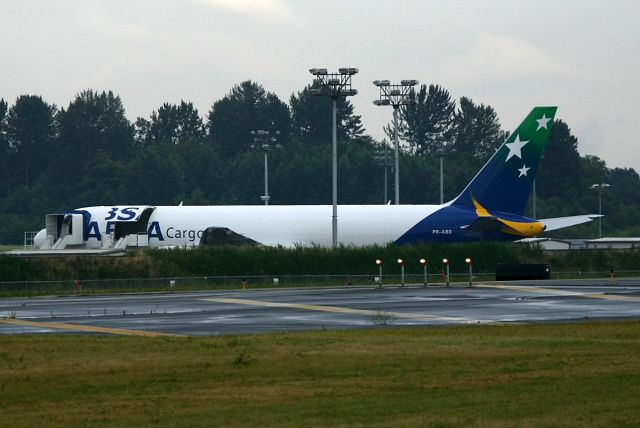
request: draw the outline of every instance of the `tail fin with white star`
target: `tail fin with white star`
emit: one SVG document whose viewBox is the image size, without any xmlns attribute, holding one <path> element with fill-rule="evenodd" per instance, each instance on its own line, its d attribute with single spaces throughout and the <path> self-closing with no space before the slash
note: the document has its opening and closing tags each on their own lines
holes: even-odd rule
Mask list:
<svg viewBox="0 0 640 428">
<path fill-rule="evenodd" d="M 541 157 L 549 137 L 557 107 L 535 107 L 531 112 L 479 172 L 458 197 L 451 201 L 451 205 L 474 209 L 479 205 L 483 207 L 490 212 L 499 212 L 522 215 L 526 206 Z"/>
</svg>

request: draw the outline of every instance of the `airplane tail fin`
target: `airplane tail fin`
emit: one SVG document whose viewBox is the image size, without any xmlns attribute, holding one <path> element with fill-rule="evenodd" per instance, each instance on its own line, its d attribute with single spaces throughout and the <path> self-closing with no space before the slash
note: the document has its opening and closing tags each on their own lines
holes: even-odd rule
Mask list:
<svg viewBox="0 0 640 428">
<path fill-rule="evenodd" d="M 479 205 L 490 212 L 496 211 L 513 214 L 522 215 L 526 206 L 536 173 L 550 133 L 557 107 L 535 107 L 531 112 L 484 166 L 462 192 L 459 196 L 452 201 L 451 205 L 474 209 Z"/>
</svg>

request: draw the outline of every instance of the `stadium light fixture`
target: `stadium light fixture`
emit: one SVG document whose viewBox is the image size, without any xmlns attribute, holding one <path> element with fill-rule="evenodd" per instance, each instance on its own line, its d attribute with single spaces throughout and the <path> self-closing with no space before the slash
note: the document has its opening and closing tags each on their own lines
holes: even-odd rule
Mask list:
<svg viewBox="0 0 640 428">
<path fill-rule="evenodd" d="M 593 184 L 590 188 L 594 190 L 598 191 L 599 212 L 598 234 L 599 238 L 602 238 L 602 193 L 606 188 L 610 187 L 610 185 L 606 183 L 596 183 L 598 184 Z"/>
<path fill-rule="evenodd" d="M 374 80 L 372 83 L 380 89 L 379 99 L 372 101 L 377 106 L 386 106 L 390 105 L 394 107 L 393 115 L 395 158 L 395 184 L 394 188 L 395 192 L 395 204 L 399 205 L 399 195 L 400 191 L 399 184 L 399 151 L 398 128 L 398 110 L 400 106 L 407 106 L 413 103 L 410 97 L 412 87 L 420 83 L 416 80 L 403 79 L 399 84 L 393 84 L 388 80 Z"/>
<path fill-rule="evenodd" d="M 389 202 L 388 197 L 388 169 L 393 166 L 392 161 L 389 150 L 386 145 L 382 144 L 379 148 L 376 149 L 376 153 L 375 158 L 378 162 L 378 164 L 384 168 L 383 193 L 383 204 L 387 204 Z"/>
<path fill-rule="evenodd" d="M 317 76 L 326 75 L 327 75 L 327 69 L 325 68 L 312 68 L 308 71 L 312 74 Z"/>
<path fill-rule="evenodd" d="M 254 144 L 251 146 L 263 150 L 264 156 L 264 194 L 259 197 L 264 203 L 265 207 L 269 205 L 270 195 L 269 196 L 268 161 L 268 152 L 274 147 L 279 147 L 277 143 L 277 136 L 281 133 L 277 130 L 272 133 L 266 130 L 256 130 L 250 132 L 253 137 Z"/>
<path fill-rule="evenodd" d="M 338 72 L 342 75 L 354 75 L 358 73 L 359 72 L 358 68 L 350 67 L 342 67 L 338 69 Z"/>
<path fill-rule="evenodd" d="M 352 76 L 358 73 L 358 69 L 353 67 L 340 67 L 337 73 L 328 73 L 326 68 L 312 68 L 308 71 L 315 76 L 315 84 L 311 91 L 312 95 L 329 97 L 332 101 L 332 248 L 336 248 L 338 244 L 337 207 L 337 100 L 338 98 L 356 95 L 358 91 L 352 87 L 351 80 Z"/>
</svg>

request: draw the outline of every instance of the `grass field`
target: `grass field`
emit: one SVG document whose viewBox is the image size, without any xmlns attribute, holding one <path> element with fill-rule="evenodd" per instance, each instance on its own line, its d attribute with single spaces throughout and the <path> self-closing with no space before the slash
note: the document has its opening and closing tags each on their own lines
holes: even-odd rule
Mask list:
<svg viewBox="0 0 640 428">
<path fill-rule="evenodd" d="M 605 323 L 449 327 L 445 328 L 396 328 L 204 338 L 149 338 L 45 335 L 41 336 L 0 336 L 0 426 L 16 428 L 39 426 L 292 426 L 487 426 L 494 427 L 575 426 L 640 426 L 640 321 Z"/>
</svg>

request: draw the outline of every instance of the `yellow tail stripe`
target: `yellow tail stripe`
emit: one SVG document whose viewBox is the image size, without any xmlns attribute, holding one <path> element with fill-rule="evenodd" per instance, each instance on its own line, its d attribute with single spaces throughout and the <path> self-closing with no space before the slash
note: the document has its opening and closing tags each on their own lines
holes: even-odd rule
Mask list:
<svg viewBox="0 0 640 428">
<path fill-rule="evenodd" d="M 536 236 L 540 234 L 544 231 L 544 224 L 538 221 L 536 222 L 518 222 L 510 221 L 499 218 L 498 219 L 505 227 L 502 228 L 502 231 L 509 234 L 526 237 Z"/>
<path fill-rule="evenodd" d="M 473 205 L 476 209 L 476 213 L 478 217 L 490 217 L 492 216 L 485 207 L 484 207 L 472 196 L 471 195 Z"/>
</svg>

